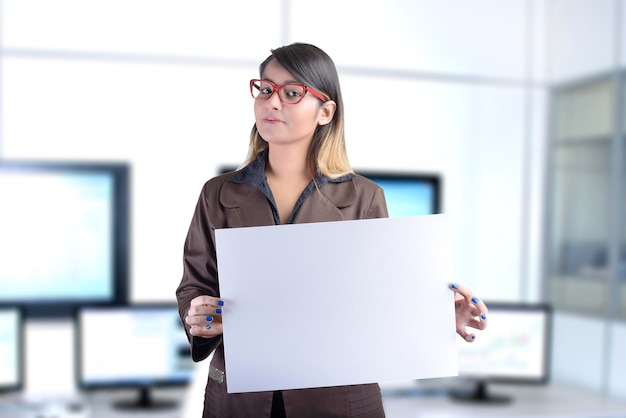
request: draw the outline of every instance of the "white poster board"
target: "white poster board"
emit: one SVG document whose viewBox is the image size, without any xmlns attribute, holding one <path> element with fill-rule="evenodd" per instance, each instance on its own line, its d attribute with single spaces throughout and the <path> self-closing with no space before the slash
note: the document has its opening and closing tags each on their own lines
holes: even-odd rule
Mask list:
<svg viewBox="0 0 626 418">
<path fill-rule="evenodd" d="M 223 319 L 227 390 L 232 393 L 331 386 L 453 376 L 458 375 L 453 291 L 448 288 L 448 283 L 454 281 L 450 224 L 446 215 L 420 216 L 241 228 L 216 230 L 217 254 L 221 298 L 225 301 Z"/>
</svg>

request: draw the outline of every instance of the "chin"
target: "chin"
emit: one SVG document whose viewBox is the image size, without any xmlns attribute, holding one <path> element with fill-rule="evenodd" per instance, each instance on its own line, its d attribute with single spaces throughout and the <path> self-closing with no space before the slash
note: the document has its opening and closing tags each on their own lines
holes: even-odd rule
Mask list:
<svg viewBox="0 0 626 418">
<path fill-rule="evenodd" d="M 277 137 L 276 135 L 268 134 L 263 134 L 263 132 L 259 131 L 259 133 L 262 139 L 266 142 L 270 144 L 275 143 L 280 143 L 285 142 L 287 141 L 283 138 Z"/>
</svg>

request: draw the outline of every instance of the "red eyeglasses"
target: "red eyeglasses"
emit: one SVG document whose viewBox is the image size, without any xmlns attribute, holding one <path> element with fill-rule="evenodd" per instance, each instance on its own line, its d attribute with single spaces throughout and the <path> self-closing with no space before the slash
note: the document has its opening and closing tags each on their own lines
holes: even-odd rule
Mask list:
<svg viewBox="0 0 626 418">
<path fill-rule="evenodd" d="M 307 92 L 309 92 L 324 103 L 330 99 L 323 94 L 303 84 L 297 83 L 289 83 L 281 85 L 277 85 L 268 80 L 252 79 L 250 82 L 250 89 L 252 97 L 256 99 L 268 100 L 277 91 L 281 102 L 291 104 L 297 104 L 303 99 Z"/>
</svg>

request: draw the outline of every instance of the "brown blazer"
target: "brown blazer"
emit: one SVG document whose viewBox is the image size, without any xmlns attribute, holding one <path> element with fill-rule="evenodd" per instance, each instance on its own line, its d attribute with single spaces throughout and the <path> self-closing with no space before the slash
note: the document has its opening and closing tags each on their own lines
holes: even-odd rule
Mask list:
<svg viewBox="0 0 626 418">
<path fill-rule="evenodd" d="M 266 196 L 250 182 L 236 183 L 227 180 L 233 174 L 225 174 L 207 181 L 202 190 L 193 216 L 184 247 L 184 270 L 182 279 L 176 291 L 180 316 L 184 323 L 192 298 L 202 295 L 220 296 L 216 260 L 214 229 L 271 225 L 275 224 L 272 207 Z M 304 223 L 388 217 L 387 208 L 382 188 L 358 174 L 350 179 L 339 182 L 328 182 L 306 198 L 294 219 L 294 223 Z M 282 391 L 287 417 L 384 417 L 380 389 L 377 384 L 359 385 Z M 193 361 L 205 360 L 214 349 L 206 391 L 203 417 L 269 417 L 272 400 L 272 392 L 227 394 L 226 389 L 227 382 L 224 364 L 224 354 L 221 336 L 211 339 L 190 336 L 186 325 L 187 334 L 191 342 Z M 320 341 L 320 345 L 333 343 L 328 341 Z"/>
</svg>

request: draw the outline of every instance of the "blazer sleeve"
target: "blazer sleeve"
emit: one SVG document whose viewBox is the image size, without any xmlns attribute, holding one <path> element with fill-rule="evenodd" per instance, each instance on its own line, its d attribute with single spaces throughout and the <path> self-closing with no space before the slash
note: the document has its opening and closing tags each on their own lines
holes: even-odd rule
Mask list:
<svg viewBox="0 0 626 418">
<path fill-rule="evenodd" d="M 179 314 L 183 323 L 186 333 L 191 345 L 192 359 L 197 362 L 206 359 L 222 340 L 221 336 L 210 339 L 199 337 L 194 337 L 189 334 L 189 327 L 184 321 L 190 307 L 191 300 L 198 296 L 205 295 L 219 297 L 219 292 L 215 244 L 215 228 L 211 218 L 209 209 L 210 193 L 210 183 L 206 182 L 199 197 L 184 244 L 183 259 L 183 275 L 176 292 Z"/>
<path fill-rule="evenodd" d="M 367 215 L 367 219 L 378 218 L 388 218 L 388 210 L 384 193 L 383 189 L 380 187 L 376 187 L 375 191 L 372 198 Z"/>
</svg>

